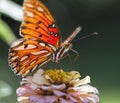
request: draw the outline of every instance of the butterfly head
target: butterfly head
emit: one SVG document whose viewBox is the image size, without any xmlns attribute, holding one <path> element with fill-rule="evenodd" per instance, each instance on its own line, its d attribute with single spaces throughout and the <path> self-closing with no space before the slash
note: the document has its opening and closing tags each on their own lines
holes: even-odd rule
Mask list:
<svg viewBox="0 0 120 103">
<path fill-rule="evenodd" d="M 62 42 L 59 49 L 54 53 L 53 52 L 52 61 L 57 62 L 62 58 L 63 58 L 66 53 L 72 48 L 72 42 L 71 44 L 72 41 L 81 29 L 81 27 L 77 27 L 73 33 L 64 41 Z"/>
<path fill-rule="evenodd" d="M 61 46 L 64 47 L 64 51 L 66 52 L 69 51 L 70 48 L 72 48 L 72 43 L 69 43 L 67 40 L 63 42 Z"/>
</svg>

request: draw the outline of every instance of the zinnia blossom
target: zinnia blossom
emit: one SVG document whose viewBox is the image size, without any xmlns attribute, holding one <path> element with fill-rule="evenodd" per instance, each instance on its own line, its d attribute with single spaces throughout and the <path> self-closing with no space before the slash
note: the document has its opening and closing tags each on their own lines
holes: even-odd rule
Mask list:
<svg viewBox="0 0 120 103">
<path fill-rule="evenodd" d="M 25 78 L 23 78 L 21 84 L 22 86 L 18 88 L 16 92 L 17 92 L 17 97 L 18 103 L 99 103 L 98 90 L 87 83 L 90 83 L 90 78 L 91 77 L 87 76 L 83 79 L 80 79 L 80 73 L 76 71 L 66 72 L 62 70 L 52 69 L 48 70 L 44 70 L 40 69 L 32 76 L 29 76 Z"/>
</svg>

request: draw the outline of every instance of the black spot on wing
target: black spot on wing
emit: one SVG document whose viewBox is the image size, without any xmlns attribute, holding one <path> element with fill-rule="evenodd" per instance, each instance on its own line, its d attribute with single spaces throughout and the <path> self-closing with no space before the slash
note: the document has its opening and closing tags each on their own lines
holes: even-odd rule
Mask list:
<svg viewBox="0 0 120 103">
<path fill-rule="evenodd" d="M 36 29 L 36 30 L 40 28 L 38 26 L 34 28 Z"/>
<path fill-rule="evenodd" d="M 27 29 L 27 27 L 22 25 L 21 28 L 22 29 Z"/>
<path fill-rule="evenodd" d="M 40 34 L 39 37 L 42 37 L 42 34 Z"/>
<path fill-rule="evenodd" d="M 25 50 L 28 46 L 28 44 L 24 44 L 24 48 Z"/>
<path fill-rule="evenodd" d="M 29 21 L 23 21 L 27 24 L 32 23 Z"/>
<path fill-rule="evenodd" d="M 42 21 L 38 21 L 37 23 L 36 21 L 36 24 L 40 24 L 41 22 Z"/>
</svg>

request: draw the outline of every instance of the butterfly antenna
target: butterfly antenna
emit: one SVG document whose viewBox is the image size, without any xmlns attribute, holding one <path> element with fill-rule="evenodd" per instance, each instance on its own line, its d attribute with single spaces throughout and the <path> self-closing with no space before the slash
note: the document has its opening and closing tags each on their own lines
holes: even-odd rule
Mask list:
<svg viewBox="0 0 120 103">
<path fill-rule="evenodd" d="M 82 37 L 75 40 L 74 41 L 74 42 L 82 39 L 87 38 L 93 36 L 98 35 L 98 32 L 93 32 L 93 33 L 86 35 Z"/>
<path fill-rule="evenodd" d="M 78 26 L 73 32 L 63 43 L 70 43 L 81 30 L 83 28 L 80 26 Z"/>
</svg>

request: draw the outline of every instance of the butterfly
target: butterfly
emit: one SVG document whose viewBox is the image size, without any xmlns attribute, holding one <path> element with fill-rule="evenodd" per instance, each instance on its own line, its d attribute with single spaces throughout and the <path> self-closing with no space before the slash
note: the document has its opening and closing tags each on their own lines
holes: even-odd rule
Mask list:
<svg viewBox="0 0 120 103">
<path fill-rule="evenodd" d="M 50 61 L 57 62 L 65 55 L 65 53 L 69 51 L 72 47 L 72 46 L 71 42 L 81 29 L 81 27 L 77 27 L 73 33 L 64 41 L 62 43 L 62 39 L 59 31 L 55 21 L 48 9 L 41 1 L 37 0 L 24 0 L 23 7 L 24 19 L 20 27 L 20 36 L 23 37 L 19 39 L 14 42 L 11 46 L 9 50 L 9 56 L 8 61 L 11 68 L 14 72 L 15 74 L 25 76 L 32 72 L 33 71 L 39 66 L 40 67 Z"/>
</svg>

